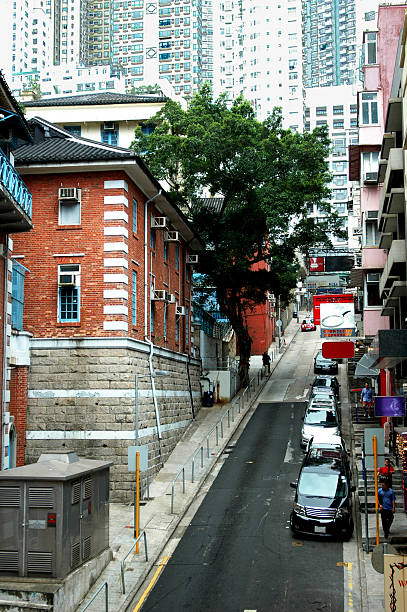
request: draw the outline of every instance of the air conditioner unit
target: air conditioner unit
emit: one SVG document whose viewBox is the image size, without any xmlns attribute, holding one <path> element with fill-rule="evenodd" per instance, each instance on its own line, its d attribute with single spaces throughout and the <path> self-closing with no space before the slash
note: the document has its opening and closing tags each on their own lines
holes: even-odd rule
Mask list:
<svg viewBox="0 0 407 612">
<path fill-rule="evenodd" d="M 369 210 L 371 211 L 366 211 L 366 218 L 369 219 L 377 219 L 378 217 L 378 211 L 376 210 Z"/>
<path fill-rule="evenodd" d="M 156 229 L 165 229 L 167 226 L 167 218 L 165 217 L 152 217 L 151 222 L 151 228 Z"/>
<path fill-rule="evenodd" d="M 199 256 L 197 255 L 187 255 L 186 258 L 186 263 L 189 264 L 198 264 L 199 258 Z"/>
<path fill-rule="evenodd" d="M 173 294 L 168 294 L 168 298 L 167 300 L 169 304 L 172 304 L 176 302 L 175 295 Z"/>
<path fill-rule="evenodd" d="M 184 316 L 185 314 L 185 307 L 183 306 L 176 306 L 176 316 Z"/>
<path fill-rule="evenodd" d="M 179 232 L 177 231 L 167 231 L 165 235 L 165 241 L 170 242 L 175 242 L 179 241 Z"/>
<path fill-rule="evenodd" d="M 377 183 L 378 179 L 378 173 L 376 172 L 366 172 L 364 176 L 364 182 L 367 183 Z"/>
<path fill-rule="evenodd" d="M 168 299 L 168 292 L 164 290 L 153 290 L 152 295 L 152 300 L 157 301 L 167 301 Z"/>
<path fill-rule="evenodd" d="M 105 122 L 104 125 L 104 130 L 107 131 L 113 131 L 115 128 L 115 123 L 113 122 Z"/>
<path fill-rule="evenodd" d="M 352 232 L 353 234 L 353 236 L 358 236 L 362 235 L 362 230 L 359 228 L 353 228 Z"/>
<path fill-rule="evenodd" d="M 79 201 L 80 199 L 80 190 L 77 188 L 59 188 L 58 196 L 59 200 L 66 201 Z"/>
<path fill-rule="evenodd" d="M 370 273 L 366 274 L 366 281 L 369 282 L 380 282 L 380 278 L 381 274 L 379 273 Z"/>
<path fill-rule="evenodd" d="M 59 286 L 77 286 L 77 277 L 78 275 L 74 273 L 66 273 L 68 274 L 61 273 L 59 277 Z"/>
</svg>

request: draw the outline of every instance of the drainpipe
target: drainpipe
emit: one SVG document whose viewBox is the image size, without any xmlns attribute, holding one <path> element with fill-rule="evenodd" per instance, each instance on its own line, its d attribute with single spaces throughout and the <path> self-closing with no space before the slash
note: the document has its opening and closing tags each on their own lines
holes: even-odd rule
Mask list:
<svg viewBox="0 0 407 612">
<path fill-rule="evenodd" d="M 149 368 L 152 392 L 156 421 L 158 437 L 160 460 L 162 464 L 162 456 L 161 441 L 162 437 L 160 421 L 155 385 L 153 363 L 152 364 L 154 349 L 154 345 L 149 337 L 148 330 L 148 307 L 150 295 L 148 263 L 149 262 L 148 255 L 148 204 L 154 200 L 162 194 L 162 190 L 160 188 L 159 192 L 145 202 L 144 207 L 144 340 L 150 345 L 149 362 Z"/>
<path fill-rule="evenodd" d="M 8 293 L 8 248 L 9 236 L 7 233 L 4 238 L 5 239 L 4 248 L 4 253 L 3 257 L 4 261 L 4 292 L 3 315 L 3 345 L 2 368 L 1 377 L 2 375 L 2 386 L 1 409 L 1 469 L 4 470 L 5 450 L 5 416 L 6 394 L 6 382 L 7 342 L 7 315 Z"/>
</svg>

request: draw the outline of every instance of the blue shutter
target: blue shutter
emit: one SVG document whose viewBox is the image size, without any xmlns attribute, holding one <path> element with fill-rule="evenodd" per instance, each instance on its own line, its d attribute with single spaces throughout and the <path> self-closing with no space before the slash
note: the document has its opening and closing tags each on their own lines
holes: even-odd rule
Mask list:
<svg viewBox="0 0 407 612">
<path fill-rule="evenodd" d="M 12 308 L 11 323 L 13 328 L 20 331 L 23 329 L 23 320 L 24 298 L 24 288 L 25 268 L 16 261 L 13 261 L 12 274 Z"/>
</svg>

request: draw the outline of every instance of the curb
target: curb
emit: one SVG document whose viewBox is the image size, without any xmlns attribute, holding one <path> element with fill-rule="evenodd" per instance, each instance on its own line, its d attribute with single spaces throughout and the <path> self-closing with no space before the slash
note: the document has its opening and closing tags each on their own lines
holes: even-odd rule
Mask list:
<svg viewBox="0 0 407 612">
<path fill-rule="evenodd" d="M 253 397 L 250 401 L 245 412 L 240 414 L 240 418 L 235 420 L 234 427 L 230 429 L 227 436 L 225 436 L 224 443 L 219 447 L 219 451 L 213 456 L 212 460 L 208 463 L 207 468 L 202 475 L 197 488 L 190 500 L 186 500 L 186 505 L 182 508 L 180 513 L 163 541 L 160 549 L 148 563 L 133 588 L 129 591 L 128 595 L 122 604 L 119 612 L 132 612 L 133 608 L 129 607 L 136 605 L 133 601 L 139 590 L 154 566 L 155 566 L 163 551 L 173 536 L 183 518 L 188 511 L 205 484 L 214 466 L 218 461 L 224 450 L 245 418 L 252 415 L 256 408 L 256 404 L 260 395 L 285 353 L 285 351 L 299 332 L 299 327 L 290 339 L 286 344 L 284 352 L 279 352 L 279 358 L 274 361 L 270 366 L 270 374 L 263 379 L 263 384 L 259 386 Z"/>
</svg>

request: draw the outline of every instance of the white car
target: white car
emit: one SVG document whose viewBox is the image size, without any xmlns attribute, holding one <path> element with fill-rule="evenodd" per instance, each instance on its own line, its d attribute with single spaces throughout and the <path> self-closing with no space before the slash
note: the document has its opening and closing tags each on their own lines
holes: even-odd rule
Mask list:
<svg viewBox="0 0 407 612">
<path fill-rule="evenodd" d="M 303 418 L 304 421 L 301 433 L 301 448 L 306 449 L 311 438 L 319 436 L 322 430 L 328 443 L 329 438 L 340 435 L 339 420 L 335 410 L 334 410 L 329 406 L 319 406 L 317 407 L 308 407 Z"/>
</svg>

